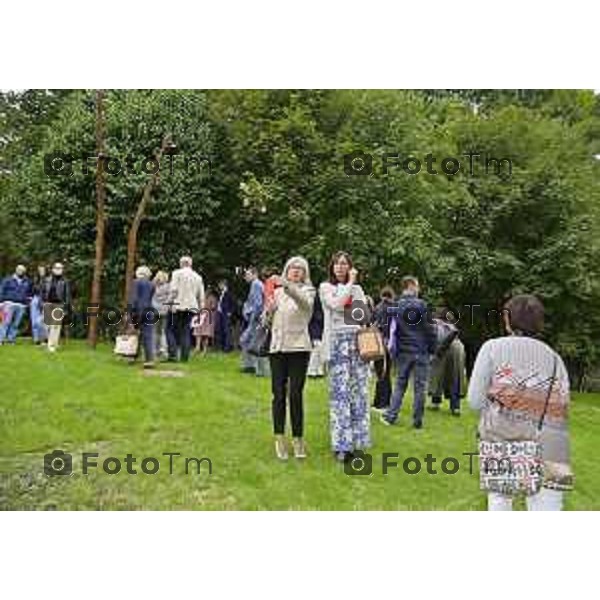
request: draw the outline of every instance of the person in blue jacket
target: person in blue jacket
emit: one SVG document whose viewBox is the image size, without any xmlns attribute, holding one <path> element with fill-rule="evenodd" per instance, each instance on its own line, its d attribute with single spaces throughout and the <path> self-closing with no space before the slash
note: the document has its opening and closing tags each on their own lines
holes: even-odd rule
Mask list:
<svg viewBox="0 0 600 600">
<path fill-rule="evenodd" d="M 153 305 L 153 298 L 155 290 L 154 285 L 150 279 L 152 275 L 150 269 L 146 266 L 141 266 L 136 269 L 136 277 L 133 282 L 129 300 L 134 324 L 138 330 L 140 335 L 139 344 L 143 347 L 145 359 L 144 368 L 151 368 L 154 364 L 155 349 L 154 338 L 154 326 L 158 318 L 158 314 Z M 140 351 L 138 346 L 138 355 Z"/>
<path fill-rule="evenodd" d="M 414 373 L 413 425 L 417 429 L 422 428 L 430 361 L 436 349 L 436 331 L 426 303 L 418 297 L 419 291 L 419 283 L 417 277 L 407 276 L 402 279 L 402 293 L 395 307 L 389 309 L 391 318 L 388 348 L 392 357 L 397 364 L 397 379 L 390 406 L 381 416 L 382 423 L 390 426 L 396 422 L 411 373 Z"/>
<path fill-rule="evenodd" d="M 2 312 L 2 318 L 0 324 L 0 345 L 6 342 L 13 344 L 15 343 L 21 321 L 31 300 L 32 294 L 32 285 L 30 280 L 26 275 L 26 267 L 18 264 L 13 275 L 5 278 L 0 285 L 0 308 Z"/>
</svg>

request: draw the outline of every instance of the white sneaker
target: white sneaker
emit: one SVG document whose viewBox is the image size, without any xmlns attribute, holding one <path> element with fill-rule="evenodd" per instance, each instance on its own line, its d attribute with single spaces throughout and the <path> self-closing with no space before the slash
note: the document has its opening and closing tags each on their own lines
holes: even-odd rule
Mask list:
<svg viewBox="0 0 600 600">
<path fill-rule="evenodd" d="M 277 458 L 281 460 L 288 460 L 288 452 L 286 440 L 281 436 L 276 438 L 275 443 L 275 450 Z"/>
<path fill-rule="evenodd" d="M 307 457 L 306 448 L 303 438 L 294 438 L 293 441 L 294 456 L 298 459 L 303 459 Z"/>
</svg>

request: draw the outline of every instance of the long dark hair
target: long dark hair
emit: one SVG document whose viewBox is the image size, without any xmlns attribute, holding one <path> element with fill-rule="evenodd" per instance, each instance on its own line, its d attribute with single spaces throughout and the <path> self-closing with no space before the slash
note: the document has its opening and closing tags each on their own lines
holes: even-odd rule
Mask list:
<svg viewBox="0 0 600 600">
<path fill-rule="evenodd" d="M 330 261 L 328 270 L 329 276 L 329 282 L 334 285 L 338 283 L 338 281 L 334 271 L 334 266 L 341 258 L 345 258 L 349 265 L 348 273 L 353 267 L 353 262 L 352 258 L 350 254 L 344 251 L 336 251 L 332 256 Z M 346 280 L 344 283 L 347 283 L 348 279 L 348 274 Z"/>
</svg>

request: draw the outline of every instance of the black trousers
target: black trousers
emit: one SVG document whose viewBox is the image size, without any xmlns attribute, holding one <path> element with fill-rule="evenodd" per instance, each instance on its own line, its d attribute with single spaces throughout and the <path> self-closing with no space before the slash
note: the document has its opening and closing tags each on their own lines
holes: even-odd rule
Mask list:
<svg viewBox="0 0 600 600">
<path fill-rule="evenodd" d="M 310 352 L 287 352 L 270 354 L 271 378 L 273 399 L 272 406 L 273 425 L 275 434 L 284 434 L 286 419 L 286 400 L 289 381 L 289 393 L 290 417 L 293 437 L 302 437 L 304 421 L 303 408 L 303 391 L 310 356 Z"/>
<path fill-rule="evenodd" d="M 191 343 L 191 335 L 192 335 L 190 326 L 192 317 L 192 312 L 188 311 L 176 311 L 172 314 L 173 322 L 173 326 L 175 337 L 176 347 L 179 351 L 179 359 L 183 362 L 187 362 L 189 358 Z"/>
<path fill-rule="evenodd" d="M 389 353 L 386 347 L 385 352 L 386 352 L 385 369 L 384 368 L 384 360 L 382 359 L 375 362 L 374 366 L 377 378 L 373 406 L 377 408 L 385 408 L 389 407 L 392 393 L 391 376 L 391 359 Z"/>
</svg>

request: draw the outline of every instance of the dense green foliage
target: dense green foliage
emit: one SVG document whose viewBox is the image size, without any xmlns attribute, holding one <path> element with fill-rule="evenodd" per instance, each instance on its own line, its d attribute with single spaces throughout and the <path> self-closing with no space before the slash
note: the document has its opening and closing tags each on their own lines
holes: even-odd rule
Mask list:
<svg viewBox="0 0 600 600">
<path fill-rule="evenodd" d="M 108 154 L 123 160 L 128 153 L 139 158 L 152 155 L 166 133 L 172 133 L 178 152 L 172 175 L 164 170 L 140 231 L 137 259 L 154 267 L 173 268 L 180 253 L 189 252 L 210 282 L 244 264 L 279 265 L 293 252 L 308 256 L 317 282 L 323 277 L 330 252 L 342 248 L 351 250 L 369 293 L 375 294 L 383 282 L 397 283 L 402 274 L 413 272 L 424 280 L 427 299 L 435 304 L 482 305 L 473 322 L 462 318 L 465 337 L 474 344 L 497 329 L 497 320 L 486 321 L 482 316 L 515 290 L 539 293 L 549 309 L 549 334 L 577 373 L 596 360 L 600 334 L 600 277 L 599 162 L 593 157 L 600 152 L 600 103 L 592 91 L 546 90 L 303 90 L 158 91 L 109 91 L 107 102 Z M 71 276 L 79 282 L 80 299 L 88 295 L 94 254 L 95 214 L 94 168 L 83 174 L 78 160 L 72 177 L 44 175 L 43 154 L 59 151 L 94 156 L 94 91 L 60 92 L 33 91 L 1 95 L 0 168 L 0 267 L 12 270 L 15 261 L 65 260 Z M 138 169 L 136 175 L 108 175 L 107 253 L 104 276 L 105 302 L 114 301 L 123 285 L 127 231 L 147 175 Z M 343 156 L 359 150 L 373 155 L 373 177 L 346 176 Z M 512 176 L 479 166 L 473 175 L 468 173 L 468 152 L 512 160 Z M 410 176 L 398 167 L 383 173 L 382 154 L 418 157 L 424 164 L 420 174 Z M 443 157 L 459 157 L 463 167 L 457 175 L 445 175 L 439 167 Z M 193 155 L 210 156 L 211 168 L 185 169 L 183 158 Z M 436 159 L 437 175 L 428 174 L 423 161 L 430 152 Z"/>
</svg>

